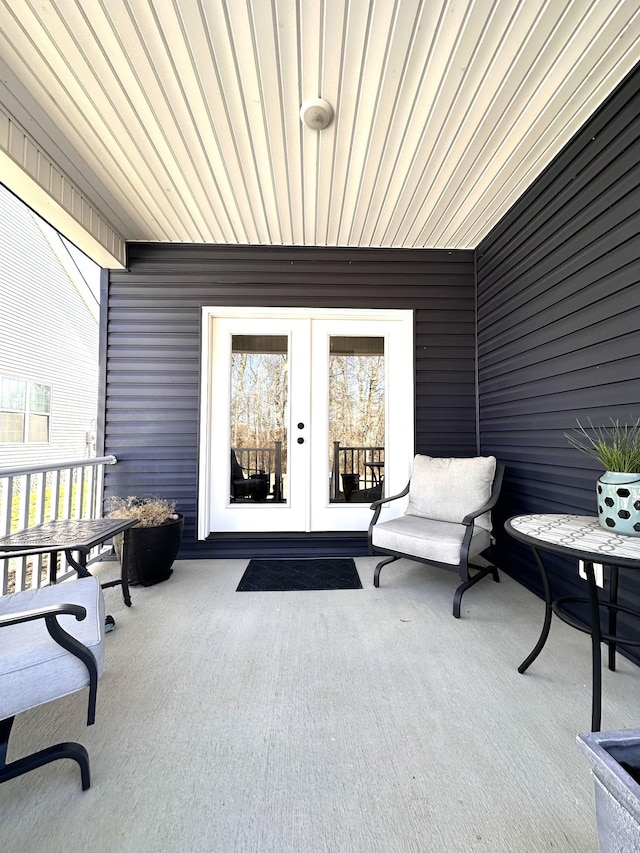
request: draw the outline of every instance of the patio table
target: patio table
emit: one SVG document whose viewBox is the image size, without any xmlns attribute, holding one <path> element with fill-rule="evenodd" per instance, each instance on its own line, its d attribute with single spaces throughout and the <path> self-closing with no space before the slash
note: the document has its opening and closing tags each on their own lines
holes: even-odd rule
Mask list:
<svg viewBox="0 0 640 853">
<path fill-rule="evenodd" d="M 523 674 L 542 651 L 548 637 L 553 612 L 566 624 L 591 635 L 592 648 L 592 731 L 600 731 L 602 678 L 601 667 L 601 642 L 608 643 L 608 669 L 615 670 L 615 645 L 640 646 L 640 641 L 617 635 L 617 613 L 624 613 L 632 617 L 640 617 L 640 611 L 618 604 L 618 569 L 640 569 L 640 537 L 619 534 L 603 529 L 597 517 L 565 514 L 532 514 L 512 517 L 505 524 L 505 529 L 513 538 L 530 546 L 541 574 L 545 600 L 545 614 L 543 628 L 535 647 L 517 669 Z M 553 599 L 548 573 L 539 554 L 540 550 L 579 559 L 584 562 L 588 596 L 569 596 Z M 610 570 L 609 594 L 606 600 L 600 597 L 595 577 L 594 563 L 602 564 Z M 578 619 L 574 612 L 567 611 L 567 605 L 586 611 L 584 619 Z M 608 618 L 606 633 L 601 630 L 601 608 L 606 611 Z"/>
<path fill-rule="evenodd" d="M 50 553 L 50 583 L 56 583 L 58 553 L 64 552 L 68 563 L 81 577 L 88 576 L 87 557 L 92 549 L 133 526 L 137 523 L 135 519 L 61 519 L 49 521 L 0 537 L 0 559 L 7 559 L 13 556 L 26 556 Z M 103 589 L 121 584 L 125 606 L 131 606 L 127 573 L 122 567 L 121 577 L 101 584 Z M 128 548 L 128 538 L 125 534 L 123 538 L 123 552 Z M 126 565 L 125 553 L 122 555 L 122 566 Z M 76 560 L 74 553 L 78 555 Z"/>
</svg>

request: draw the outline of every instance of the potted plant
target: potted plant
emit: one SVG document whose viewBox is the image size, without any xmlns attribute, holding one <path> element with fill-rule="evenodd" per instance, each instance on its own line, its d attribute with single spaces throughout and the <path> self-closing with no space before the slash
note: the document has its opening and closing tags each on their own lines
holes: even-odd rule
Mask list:
<svg viewBox="0 0 640 853">
<path fill-rule="evenodd" d="M 595 459 L 605 468 L 605 473 L 597 480 L 596 489 L 599 521 L 602 527 L 608 530 L 627 535 L 640 536 L 640 418 L 631 424 L 622 424 L 612 419 L 609 427 L 595 427 L 589 420 L 589 432 L 578 422 L 578 428 L 574 434 L 565 434 L 571 445 L 575 448 Z"/>
<path fill-rule="evenodd" d="M 180 546 L 184 525 L 184 516 L 176 511 L 176 504 L 159 497 L 139 498 L 132 496 L 124 498 L 115 496 L 107 500 L 107 517 L 136 519 L 137 523 L 127 531 L 128 541 L 126 565 L 122 564 L 122 533 L 114 538 L 114 547 L 123 568 L 126 572 L 130 584 L 148 586 L 168 579 L 172 572 L 172 566 Z"/>
</svg>

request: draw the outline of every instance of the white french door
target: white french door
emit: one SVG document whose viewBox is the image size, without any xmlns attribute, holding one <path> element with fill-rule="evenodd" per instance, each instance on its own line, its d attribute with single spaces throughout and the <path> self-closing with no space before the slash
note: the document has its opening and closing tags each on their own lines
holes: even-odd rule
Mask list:
<svg viewBox="0 0 640 853">
<path fill-rule="evenodd" d="M 203 312 L 203 377 L 199 514 L 199 533 L 202 539 L 212 532 L 365 531 L 371 518 L 371 500 L 400 491 L 408 480 L 413 452 L 413 323 L 412 312 L 299 310 L 206 308 Z"/>
</svg>

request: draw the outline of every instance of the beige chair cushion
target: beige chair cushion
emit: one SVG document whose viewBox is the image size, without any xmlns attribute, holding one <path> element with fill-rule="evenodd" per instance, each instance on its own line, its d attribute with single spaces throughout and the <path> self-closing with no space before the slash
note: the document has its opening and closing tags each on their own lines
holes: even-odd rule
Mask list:
<svg viewBox="0 0 640 853">
<path fill-rule="evenodd" d="M 466 527 L 460 524 L 432 520 L 410 515 L 405 515 L 386 522 L 376 524 L 372 530 L 372 542 L 374 546 L 391 551 L 398 551 L 428 560 L 454 565 L 460 565 L 460 550 Z M 472 538 L 469 553 L 470 558 L 478 555 L 490 545 L 490 533 L 481 528 L 475 528 Z"/>
<path fill-rule="evenodd" d="M 88 671 L 84 663 L 56 643 L 49 635 L 44 619 L 36 620 L 0 628 L 0 719 L 6 719 L 21 712 L 77 691 L 89 684 Z M 70 580 L 56 585 L 23 591 L 0 597 L 0 616 L 66 603 L 80 604 L 87 609 L 87 617 L 80 622 L 70 615 L 57 617 L 61 627 L 90 649 L 96 659 L 100 676 L 104 663 L 104 602 L 101 588 L 97 578 L 89 577 Z"/>
<path fill-rule="evenodd" d="M 406 514 L 441 521 L 460 523 L 466 515 L 479 508 L 487 502 L 491 494 L 496 468 L 496 457 L 450 458 L 436 458 L 424 455 L 415 455 L 410 482 L 409 501 Z M 491 532 L 491 514 L 488 512 L 475 519 L 475 527 Z"/>
</svg>

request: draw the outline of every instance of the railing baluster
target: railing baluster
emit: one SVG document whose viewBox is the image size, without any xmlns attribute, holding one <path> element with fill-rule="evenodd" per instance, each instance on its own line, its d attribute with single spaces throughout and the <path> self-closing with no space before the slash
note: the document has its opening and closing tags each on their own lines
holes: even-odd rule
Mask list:
<svg viewBox="0 0 640 853">
<path fill-rule="evenodd" d="M 79 518 L 86 518 L 85 495 L 85 468 L 81 468 L 76 471 L 77 480 L 78 480 L 77 488 L 79 500 Z"/>
<path fill-rule="evenodd" d="M 64 501 L 63 512 L 63 516 L 70 518 L 72 517 L 72 494 L 73 490 L 72 469 L 69 468 L 60 473 L 64 476 L 65 487 L 63 497 Z"/>
<path fill-rule="evenodd" d="M 19 501 L 18 522 L 19 528 L 24 528 L 28 526 L 29 499 L 31 490 L 32 474 L 28 474 L 22 488 L 20 488 L 18 495 Z"/>
<path fill-rule="evenodd" d="M 0 532 L 3 536 L 11 532 L 11 515 L 13 500 L 14 479 L 12 476 L 3 479 L 0 485 L 0 497 L 2 501 L 1 507 Z M 3 593 L 8 590 L 10 566 L 10 560 L 2 560 L 2 585 L 1 589 Z"/>
<path fill-rule="evenodd" d="M 102 465 L 94 469 L 96 473 L 94 485 L 94 498 L 92 504 L 92 517 L 99 517 L 102 515 L 102 511 L 104 472 L 104 467 Z"/>
<path fill-rule="evenodd" d="M 274 467 L 275 471 L 274 486 L 274 500 L 278 502 L 282 500 L 283 496 L 282 483 L 282 441 L 275 441 L 274 460 Z"/>
<path fill-rule="evenodd" d="M 34 510 L 33 518 L 31 523 L 36 524 L 44 521 L 45 516 L 46 494 L 46 476 L 45 472 L 41 472 L 37 476 L 36 496 Z"/>
<path fill-rule="evenodd" d="M 97 471 L 95 468 L 87 469 L 87 477 L 88 481 L 87 492 L 87 518 L 91 518 L 94 517 L 95 498 L 96 490 Z"/>
<path fill-rule="evenodd" d="M 44 472 L 40 472 L 33 475 L 32 484 L 29 489 L 29 504 L 31 504 L 31 495 L 33 495 L 33 506 L 29 508 L 28 519 L 28 527 L 37 524 L 44 520 L 44 511 L 45 489 L 43 484 L 45 477 Z M 31 558 L 31 563 L 32 577 L 31 584 L 32 588 L 39 587 L 43 568 L 43 558 L 40 554 Z"/>
<path fill-rule="evenodd" d="M 102 516 L 102 494 L 104 466 L 118 462 L 114 456 L 68 461 L 49 465 L 0 468 L 0 537 L 41 522 L 61 518 L 96 518 Z M 43 564 L 47 568 L 49 557 L 45 556 L 0 560 L 0 594 L 25 589 L 30 574 L 32 587 L 39 587 L 43 582 Z M 60 572 L 59 581 L 73 572 Z"/>
<path fill-rule="evenodd" d="M 17 505 L 17 515 L 15 518 L 15 527 L 12 526 L 12 531 L 16 529 L 22 529 L 28 526 L 28 519 L 29 499 L 32 475 L 28 473 L 23 482 L 18 483 L 17 494 Z M 16 580 L 16 590 L 19 591 L 25 589 L 26 581 L 26 558 L 22 557 L 13 561 Z"/>
<path fill-rule="evenodd" d="M 60 470 L 51 472 L 52 476 L 51 495 L 50 499 L 49 514 L 48 520 L 52 520 L 58 517 L 60 497 Z"/>
<path fill-rule="evenodd" d="M 331 468 L 331 501 L 338 500 L 342 475 L 358 475 L 360 479 L 358 489 L 362 491 L 380 486 L 384 477 L 383 473 L 384 463 L 384 446 L 341 446 L 339 441 L 333 441 L 333 462 Z M 374 469 L 370 463 L 377 463 Z"/>
<path fill-rule="evenodd" d="M 14 477 L 8 477 L 1 480 L 0 485 L 0 535 L 4 536 L 11 532 L 11 515 L 13 499 L 13 493 Z"/>
</svg>

